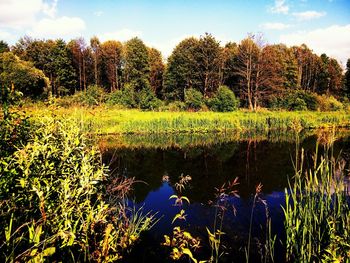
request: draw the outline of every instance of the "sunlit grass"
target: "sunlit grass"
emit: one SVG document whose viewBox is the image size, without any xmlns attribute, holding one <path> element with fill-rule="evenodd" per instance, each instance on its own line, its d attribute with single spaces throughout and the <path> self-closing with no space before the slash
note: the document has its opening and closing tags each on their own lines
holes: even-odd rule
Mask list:
<svg viewBox="0 0 350 263">
<path fill-rule="evenodd" d="M 23 108 L 33 120 L 38 120 L 47 115 L 54 115 L 60 118 L 64 118 L 71 117 L 76 120 L 86 132 L 105 134 L 122 134 L 131 133 L 135 134 L 156 133 L 200 133 L 217 132 L 221 133 L 232 132 L 245 132 L 249 131 L 264 132 L 274 130 L 290 130 L 296 122 L 300 124 L 302 128 L 307 129 L 335 127 L 346 127 L 350 126 L 350 114 L 342 111 L 336 112 L 312 112 L 308 111 L 302 112 L 269 111 L 251 112 L 243 110 L 228 113 L 206 112 L 147 112 L 136 110 L 121 110 L 121 109 L 102 106 L 93 108 L 77 107 L 66 108 L 39 106 L 34 106 Z"/>
</svg>

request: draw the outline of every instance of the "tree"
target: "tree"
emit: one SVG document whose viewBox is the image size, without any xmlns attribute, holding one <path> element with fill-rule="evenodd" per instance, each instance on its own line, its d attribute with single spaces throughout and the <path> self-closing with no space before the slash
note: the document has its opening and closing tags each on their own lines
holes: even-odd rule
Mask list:
<svg viewBox="0 0 350 263">
<path fill-rule="evenodd" d="M 344 85 L 345 93 L 349 99 L 350 97 L 350 57 L 347 61 L 346 68 L 346 72 L 344 76 Z"/>
<path fill-rule="evenodd" d="M 121 68 L 122 56 L 122 44 L 118 41 L 111 40 L 105 42 L 101 44 L 102 64 L 103 69 L 102 73 L 103 79 L 107 80 L 103 83 L 110 87 L 111 92 L 117 89 L 119 89 L 120 85 Z"/>
<path fill-rule="evenodd" d="M 163 87 L 163 76 L 165 68 L 165 65 L 164 65 L 162 56 L 160 51 L 154 48 L 150 48 L 148 49 L 149 61 L 150 72 L 149 77 L 150 77 L 149 81 L 154 94 L 158 97 L 160 98 Z"/>
<path fill-rule="evenodd" d="M 222 80 L 221 82 L 232 90 L 234 90 L 238 86 L 239 80 L 238 76 L 235 71 L 235 67 L 237 63 L 237 61 L 238 47 L 236 43 L 230 42 L 225 45 L 225 46 L 222 51 L 221 57 L 222 64 L 222 68 L 221 72 L 222 76 Z"/>
<path fill-rule="evenodd" d="M 165 72 L 164 87 L 164 98 L 170 100 L 180 100 L 184 101 L 185 90 L 191 88 L 200 89 L 201 84 L 201 80 L 198 71 L 198 66 L 195 53 L 197 52 L 199 44 L 199 40 L 193 37 L 186 39 L 182 41 L 177 45 L 168 59 L 167 67 Z"/>
<path fill-rule="evenodd" d="M 0 41 L 0 53 L 7 52 L 11 51 L 10 50 L 9 46 L 8 45 L 5 41 L 1 40 Z"/>
<path fill-rule="evenodd" d="M 4 86 L 11 87 L 22 92 L 25 96 L 36 97 L 42 94 L 44 90 L 48 85 L 48 80 L 42 71 L 34 67 L 32 63 L 25 61 L 21 60 L 11 52 L 4 52 L 0 54 L 0 86 Z"/>
<path fill-rule="evenodd" d="M 99 75 L 100 51 L 100 43 L 99 39 L 95 36 L 90 39 L 90 45 L 93 52 L 94 65 L 94 69 L 95 85 L 99 85 L 99 81 L 100 73 Z"/>
<path fill-rule="evenodd" d="M 150 71 L 148 51 L 146 46 L 141 39 L 135 37 L 126 42 L 124 48 L 124 73 L 125 83 L 129 83 L 133 85 L 136 91 L 139 91 L 145 87 L 149 85 L 149 76 Z"/>
<path fill-rule="evenodd" d="M 292 47 L 293 51 L 298 63 L 298 82 L 297 87 L 304 90 L 311 91 L 315 91 L 317 84 L 317 77 L 319 72 L 320 66 L 320 60 L 318 56 L 312 53 L 312 52 L 304 43 L 299 47 Z"/>
<path fill-rule="evenodd" d="M 219 42 L 210 34 L 206 33 L 205 35 L 200 37 L 198 44 L 198 50 L 194 54 L 196 62 L 198 69 L 198 74 L 201 81 L 200 89 L 204 96 L 207 97 L 211 94 L 215 92 L 221 83 L 221 71 L 222 67 L 221 62 L 221 50 Z"/>
<path fill-rule="evenodd" d="M 245 97 L 249 108 L 251 110 L 255 109 L 256 101 L 253 100 L 258 98 L 256 92 L 254 85 L 254 78 L 257 71 L 257 66 L 259 59 L 260 51 L 258 46 L 255 42 L 254 36 L 250 34 L 246 39 L 242 40 L 238 47 L 237 59 L 237 63 L 235 67 L 235 72 L 239 77 L 240 81 L 240 85 L 242 97 Z"/>
<path fill-rule="evenodd" d="M 53 94 L 59 95 L 71 93 L 72 94 L 74 93 L 76 85 L 76 77 L 72 63 L 72 61 L 69 56 L 68 50 L 64 41 L 60 39 L 57 39 L 55 45 L 52 50 L 51 56 L 52 62 L 52 67 L 54 74 L 52 77 L 51 83 L 53 91 Z"/>
<path fill-rule="evenodd" d="M 67 45 L 71 58 L 72 62 L 72 64 L 76 72 L 76 74 L 79 78 L 79 90 L 83 90 L 86 91 L 87 84 L 86 81 L 86 60 L 85 51 L 87 48 L 87 46 L 84 39 L 82 38 L 76 38 L 78 39 L 71 40 Z"/>
</svg>

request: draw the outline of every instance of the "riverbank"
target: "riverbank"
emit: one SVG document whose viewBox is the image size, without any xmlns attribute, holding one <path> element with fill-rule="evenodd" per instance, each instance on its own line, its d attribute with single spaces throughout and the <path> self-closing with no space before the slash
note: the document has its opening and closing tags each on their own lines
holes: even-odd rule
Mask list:
<svg viewBox="0 0 350 263">
<path fill-rule="evenodd" d="M 64 108 L 48 106 L 48 107 L 31 106 L 31 107 L 22 108 L 32 120 L 39 121 L 46 116 L 55 116 L 59 118 L 72 118 L 79 123 L 83 130 L 89 133 L 106 134 L 141 134 L 160 133 L 164 134 L 185 133 L 204 133 L 215 132 L 222 133 L 236 131 L 244 132 L 251 131 L 258 132 L 272 130 L 277 130 L 284 131 L 296 129 L 306 129 L 327 128 L 334 127 L 338 128 L 345 127 L 350 127 L 350 114 L 344 111 L 328 112 L 323 112 L 303 111 L 299 112 L 277 111 L 270 111 L 266 110 L 257 112 L 253 112 L 242 110 L 227 113 L 209 112 L 160 112 L 133 110 L 124 110 L 103 106 L 93 108 L 81 107 Z"/>
</svg>

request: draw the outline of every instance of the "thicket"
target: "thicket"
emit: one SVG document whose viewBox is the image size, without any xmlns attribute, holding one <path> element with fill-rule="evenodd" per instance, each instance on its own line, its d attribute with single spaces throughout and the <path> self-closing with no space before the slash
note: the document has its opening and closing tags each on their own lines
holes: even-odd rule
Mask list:
<svg viewBox="0 0 350 263">
<path fill-rule="evenodd" d="M 46 261 L 99 262 L 112 262 L 121 258 L 139 238 L 141 232 L 152 227 L 155 221 L 154 215 L 144 213 L 140 210 L 136 210 L 126 205 L 127 196 L 134 182 L 132 178 L 110 177 L 108 168 L 102 164 L 99 152 L 82 132 L 78 124 L 73 120 L 59 121 L 52 117 L 47 117 L 39 124 L 32 126 L 23 115 L 13 112 L 9 105 L 13 94 L 8 90 L 2 94 L 2 119 L 0 123 L 1 144 L 0 167 L 0 239 L 0 260 L 4 262 L 40 262 Z"/>
</svg>

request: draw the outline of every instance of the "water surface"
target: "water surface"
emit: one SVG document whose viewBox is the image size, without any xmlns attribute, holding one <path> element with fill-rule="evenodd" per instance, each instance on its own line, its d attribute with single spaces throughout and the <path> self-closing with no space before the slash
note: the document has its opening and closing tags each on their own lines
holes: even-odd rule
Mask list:
<svg viewBox="0 0 350 263">
<path fill-rule="evenodd" d="M 264 242 L 265 238 L 266 212 L 271 217 L 273 234 L 277 235 L 276 248 L 276 262 L 283 262 L 283 242 L 284 238 L 283 219 L 284 192 L 288 184 L 288 179 L 294 175 L 293 161 L 295 154 L 295 136 L 291 134 L 272 136 L 247 136 L 240 137 L 215 134 L 187 135 L 169 136 L 165 135 L 113 137 L 106 139 L 103 144 L 103 161 L 112 168 L 113 173 L 130 177 L 135 177 L 139 182 L 134 185 L 133 202 L 138 206 L 144 206 L 145 211 L 151 211 L 158 212 L 160 220 L 154 228 L 143 236 L 142 240 L 125 260 L 125 262 L 169 262 L 169 250 L 159 245 L 164 241 L 163 234 L 171 234 L 173 226 L 180 225 L 196 236 L 202 239 L 202 247 L 196 256 L 200 259 L 208 258 L 208 239 L 206 231 L 206 227 L 212 228 L 215 216 L 215 189 L 221 186 L 226 182 L 239 178 L 238 192 L 240 197 L 233 197 L 229 199 L 230 206 L 225 214 L 223 229 L 224 235 L 223 244 L 227 253 L 221 258 L 221 262 L 244 262 L 244 251 L 247 245 L 251 213 L 256 186 L 260 183 L 263 185 L 261 199 L 266 200 L 268 211 L 262 202 L 258 202 L 254 209 L 252 236 L 252 262 L 260 261 L 259 244 Z M 190 175 L 192 179 L 189 186 L 185 190 L 183 194 L 190 199 L 190 205 L 183 205 L 187 215 L 186 221 L 177 221 L 171 225 L 172 218 L 179 212 L 179 207 L 173 205 L 175 200 L 169 200 L 170 196 L 176 192 L 175 185 L 180 175 Z M 306 153 L 305 166 L 311 165 L 317 139 L 325 135 L 321 133 L 317 135 L 302 134 L 300 145 Z M 348 132 L 339 132 L 334 147 L 334 154 L 344 159 L 349 168 L 349 139 Z M 322 150 L 322 139 L 319 146 Z M 233 208 L 237 211 L 234 215 Z"/>
</svg>

